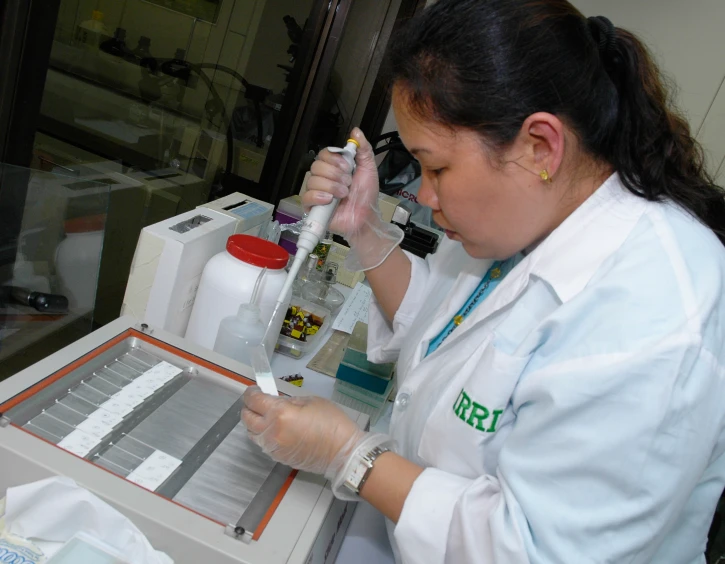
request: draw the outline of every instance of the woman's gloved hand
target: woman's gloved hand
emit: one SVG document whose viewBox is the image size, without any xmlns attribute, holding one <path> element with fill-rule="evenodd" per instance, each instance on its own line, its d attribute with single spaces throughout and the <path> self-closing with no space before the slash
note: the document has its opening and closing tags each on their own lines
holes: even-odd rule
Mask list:
<svg viewBox="0 0 725 564">
<path fill-rule="evenodd" d="M 330 223 L 330 230 L 343 236 L 351 244 L 351 251 L 345 263 L 346 268 L 355 271 L 372 269 L 380 265 L 403 239 L 403 231 L 393 224 L 383 222 L 378 205 L 379 181 L 372 147 L 359 128 L 354 128 L 350 136 L 360 144 L 356 154 L 356 169 L 353 176 L 348 164 L 341 155 L 332 153 L 326 149 L 322 150 L 311 168 L 311 175 L 307 183 L 307 191 L 303 196 L 302 201 L 306 208 L 329 203 L 333 197 L 342 199 Z"/>
<path fill-rule="evenodd" d="M 300 397 L 288 398 L 264 394 L 256 385 L 245 390 L 242 420 L 246 426 L 251 440 L 261 447 L 263 451 L 276 461 L 296 469 L 323 475 L 333 483 L 333 490 L 339 497 L 354 499 L 342 486 L 347 475 L 348 466 L 356 452 L 362 449 L 367 453 L 375 446 L 390 443 L 389 437 L 365 432 L 338 407 L 330 401 L 317 397 Z"/>
</svg>

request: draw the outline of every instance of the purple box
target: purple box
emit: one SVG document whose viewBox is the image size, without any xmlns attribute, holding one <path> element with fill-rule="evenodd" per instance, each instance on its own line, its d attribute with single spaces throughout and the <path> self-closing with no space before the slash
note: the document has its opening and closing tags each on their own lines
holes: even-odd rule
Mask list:
<svg viewBox="0 0 725 564">
<path fill-rule="evenodd" d="M 281 211 L 277 210 L 274 215 L 274 219 L 281 224 L 287 224 L 299 222 L 301 218 L 293 216 Z"/>
<path fill-rule="evenodd" d="M 295 255 L 297 251 L 296 241 L 297 237 L 289 233 L 283 233 L 280 239 L 278 244 L 287 251 L 290 255 Z M 294 240 L 290 239 L 294 236 Z M 289 239 L 285 237 L 290 237 Z"/>
</svg>

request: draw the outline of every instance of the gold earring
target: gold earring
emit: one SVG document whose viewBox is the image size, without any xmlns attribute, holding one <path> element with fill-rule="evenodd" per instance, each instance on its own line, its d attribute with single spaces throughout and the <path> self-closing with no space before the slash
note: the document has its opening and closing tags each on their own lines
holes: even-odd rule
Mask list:
<svg viewBox="0 0 725 564">
<path fill-rule="evenodd" d="M 539 174 L 540 177 L 543 182 L 551 183 L 553 179 L 552 178 L 549 173 L 547 169 L 543 169 Z"/>
</svg>

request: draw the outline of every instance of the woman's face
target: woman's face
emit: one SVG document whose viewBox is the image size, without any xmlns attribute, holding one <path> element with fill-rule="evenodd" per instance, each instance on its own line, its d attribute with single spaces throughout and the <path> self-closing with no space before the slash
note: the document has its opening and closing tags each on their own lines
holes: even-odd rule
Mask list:
<svg viewBox="0 0 725 564">
<path fill-rule="evenodd" d="M 484 146 L 479 135 L 470 130 L 461 128 L 450 129 L 431 121 L 424 121 L 409 110 L 404 92 L 396 86 L 393 96 L 393 106 L 402 142 L 421 164 L 422 178 L 418 199 L 421 204 L 432 208 L 434 221 L 444 229 L 448 237 L 461 243 L 469 255 L 478 258 L 505 259 L 545 238 L 571 211 L 562 216 L 562 194 L 551 184 L 544 183 L 539 176 L 533 150 L 527 150 L 526 144 L 515 142 L 505 154 L 495 158 Z"/>
</svg>

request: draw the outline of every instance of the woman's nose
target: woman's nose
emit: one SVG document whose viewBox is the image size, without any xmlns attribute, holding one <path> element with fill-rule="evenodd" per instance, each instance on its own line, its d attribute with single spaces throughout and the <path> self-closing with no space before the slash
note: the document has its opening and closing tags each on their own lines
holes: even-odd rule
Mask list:
<svg viewBox="0 0 725 564">
<path fill-rule="evenodd" d="M 435 211 L 440 210 L 437 194 L 433 186 L 433 182 L 424 174 L 421 179 L 421 184 L 418 195 L 418 202 L 422 205 L 429 207 Z"/>
</svg>

